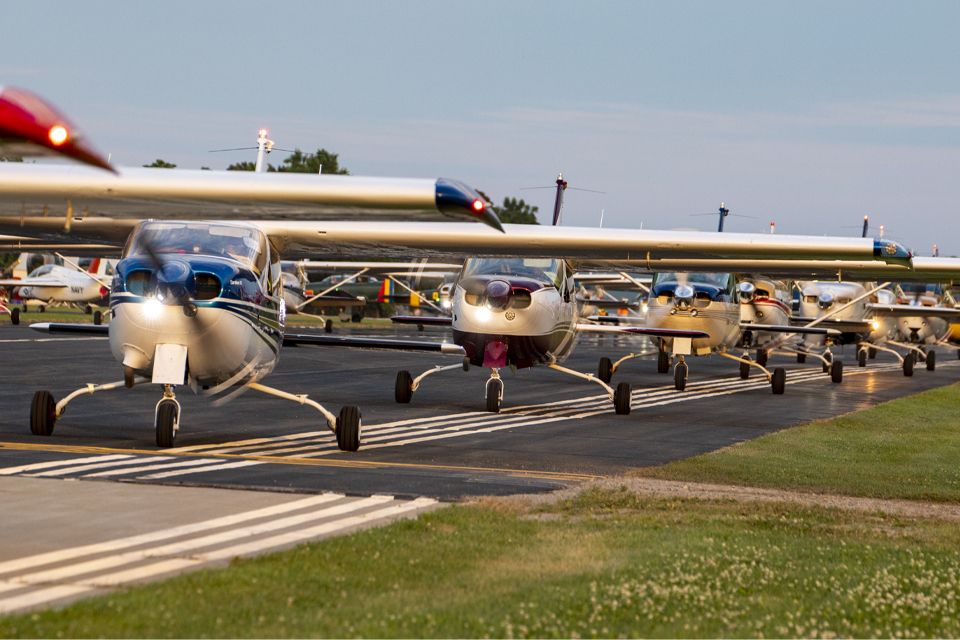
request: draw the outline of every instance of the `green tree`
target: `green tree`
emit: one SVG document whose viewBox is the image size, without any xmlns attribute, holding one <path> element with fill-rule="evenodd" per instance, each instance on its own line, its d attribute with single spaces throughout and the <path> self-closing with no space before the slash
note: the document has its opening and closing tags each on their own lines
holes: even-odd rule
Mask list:
<svg viewBox="0 0 960 640">
<path fill-rule="evenodd" d="M 227 171 L 255 171 L 255 162 L 245 161 L 232 164 L 227 167 Z"/>
<path fill-rule="evenodd" d="M 277 170 L 281 172 L 293 172 L 335 174 L 350 175 L 348 170 L 339 166 L 339 155 L 320 148 L 315 154 L 305 154 L 297 148 L 293 154 L 284 160 Z"/>
<path fill-rule="evenodd" d="M 157 159 L 151 164 L 147 165 L 143 165 L 144 167 L 151 168 L 176 168 L 176 164 L 169 163 L 161 159 Z"/>
<path fill-rule="evenodd" d="M 491 207 L 503 223 L 514 224 L 539 224 L 535 214 L 538 212 L 538 207 L 527 204 L 522 199 L 518 201 L 516 198 L 504 198 L 503 206 L 495 206 Z"/>
</svg>

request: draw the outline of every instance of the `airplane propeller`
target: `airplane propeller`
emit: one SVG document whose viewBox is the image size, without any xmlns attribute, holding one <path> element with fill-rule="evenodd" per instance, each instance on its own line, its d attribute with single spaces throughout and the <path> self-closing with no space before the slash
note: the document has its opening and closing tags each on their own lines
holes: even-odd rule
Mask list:
<svg viewBox="0 0 960 640">
<path fill-rule="evenodd" d="M 195 276 L 189 264 L 180 260 L 164 260 L 154 246 L 152 239 L 144 238 L 141 243 L 155 269 L 154 274 L 156 278 L 156 296 L 161 303 L 172 298 L 183 307 L 183 312 L 186 317 L 196 320 L 198 313 L 198 307 L 194 302 L 189 290 L 189 282 L 195 282 Z"/>
</svg>

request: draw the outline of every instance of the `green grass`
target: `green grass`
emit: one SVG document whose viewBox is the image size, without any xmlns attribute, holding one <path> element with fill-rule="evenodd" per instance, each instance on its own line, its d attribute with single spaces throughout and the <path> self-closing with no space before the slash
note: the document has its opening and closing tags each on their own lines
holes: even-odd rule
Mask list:
<svg viewBox="0 0 960 640">
<path fill-rule="evenodd" d="M 957 616 L 960 530 L 952 524 L 783 504 L 677 501 L 637 497 L 624 491 L 588 494 L 532 514 L 457 506 L 383 528 L 316 543 L 261 558 L 236 561 L 228 568 L 188 574 L 160 583 L 82 601 L 66 609 L 0 618 L 1 637 L 621 637 L 792 637 L 959 636 L 960 620 Z"/>
<path fill-rule="evenodd" d="M 658 467 L 635 470 L 636 475 L 666 479 L 746 485 L 884 498 L 898 498 L 952 502 L 960 502 L 960 385 L 952 385 L 882 404 L 873 408 L 833 419 L 814 422 L 742 443 L 726 449 Z"/>
</svg>

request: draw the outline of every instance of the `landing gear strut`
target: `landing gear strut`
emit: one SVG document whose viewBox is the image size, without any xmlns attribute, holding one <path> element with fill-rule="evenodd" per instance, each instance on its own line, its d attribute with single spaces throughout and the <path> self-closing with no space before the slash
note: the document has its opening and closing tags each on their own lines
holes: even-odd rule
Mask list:
<svg viewBox="0 0 960 640">
<path fill-rule="evenodd" d="M 763 364 L 751 361 L 748 354 L 744 352 L 743 356 L 739 357 L 726 353 L 719 353 L 723 357 L 740 362 L 740 375 L 742 379 L 748 379 L 751 366 L 760 369 L 766 376 L 771 385 L 773 393 L 779 395 L 785 393 L 786 372 L 784 368 L 779 367 L 770 372 Z M 762 351 L 758 349 L 758 354 Z"/>
<path fill-rule="evenodd" d="M 616 414 L 621 415 L 628 415 L 631 409 L 632 395 L 632 388 L 629 382 L 620 382 L 615 390 L 602 380 L 595 377 L 589 374 L 585 374 L 554 364 L 547 365 L 549 368 L 594 382 L 602 386 L 607 392 L 609 398 L 613 402 Z"/>
</svg>

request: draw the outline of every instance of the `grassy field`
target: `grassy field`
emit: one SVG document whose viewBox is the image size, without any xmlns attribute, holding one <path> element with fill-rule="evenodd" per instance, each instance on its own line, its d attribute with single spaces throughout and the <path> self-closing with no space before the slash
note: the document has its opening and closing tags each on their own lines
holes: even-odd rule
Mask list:
<svg viewBox="0 0 960 640">
<path fill-rule="evenodd" d="M 957 616 L 960 532 L 957 525 L 781 504 L 677 501 L 640 498 L 624 491 L 582 494 L 578 499 L 527 513 L 457 506 L 383 528 L 313 544 L 261 558 L 235 561 L 229 568 L 185 575 L 160 583 L 83 601 L 64 610 L 0 618 L 0 637 L 21 637 L 784 637 L 948 637 L 960 635 L 960 620 Z"/>
<path fill-rule="evenodd" d="M 960 385 L 955 384 L 879 405 L 871 409 L 828 420 L 818 421 L 742 443 L 726 449 L 658 467 L 638 469 L 634 474 L 655 478 L 745 485 L 873 497 L 960 502 Z"/>
</svg>

